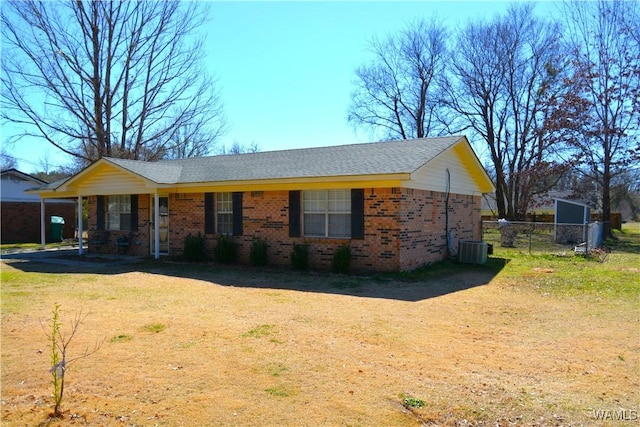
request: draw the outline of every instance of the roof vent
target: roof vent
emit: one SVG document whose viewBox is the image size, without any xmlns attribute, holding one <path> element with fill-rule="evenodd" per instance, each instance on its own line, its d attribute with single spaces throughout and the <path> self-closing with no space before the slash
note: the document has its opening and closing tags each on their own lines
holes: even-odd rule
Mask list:
<svg viewBox="0 0 640 427">
<path fill-rule="evenodd" d="M 459 242 L 458 251 L 458 261 L 460 262 L 467 263 L 482 264 L 486 263 L 487 259 L 488 246 L 486 242 L 480 241 L 474 241 L 467 240 Z"/>
</svg>

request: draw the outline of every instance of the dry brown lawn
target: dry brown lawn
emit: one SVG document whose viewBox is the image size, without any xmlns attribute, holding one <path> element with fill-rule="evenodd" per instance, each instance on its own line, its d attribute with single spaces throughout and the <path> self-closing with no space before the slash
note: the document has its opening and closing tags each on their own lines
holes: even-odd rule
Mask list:
<svg viewBox="0 0 640 427">
<path fill-rule="evenodd" d="M 396 277 L 360 277 L 267 270 L 145 263 L 130 265 L 78 266 L 8 261 L 2 263 L 2 426 L 70 425 L 181 426 L 295 426 L 538 425 L 637 425 L 640 395 L 639 367 L 640 335 L 638 300 L 554 295 L 480 267 L 415 282 Z M 67 372 L 63 419 L 51 419 L 50 350 L 42 325 L 48 326 L 55 302 L 60 304 L 65 329 L 80 310 L 88 316 L 70 346 L 70 358 L 104 340 L 99 352 L 71 364 Z M 424 401 L 424 408 L 402 405 L 405 397 Z M 554 274 L 546 269 L 531 270 L 528 278 Z M 595 413 L 602 410 L 609 420 L 597 420 Z"/>
</svg>

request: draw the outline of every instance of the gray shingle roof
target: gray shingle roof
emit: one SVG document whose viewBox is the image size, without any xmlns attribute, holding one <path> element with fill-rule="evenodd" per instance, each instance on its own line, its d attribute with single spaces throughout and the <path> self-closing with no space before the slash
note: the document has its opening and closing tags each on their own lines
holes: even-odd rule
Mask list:
<svg viewBox="0 0 640 427">
<path fill-rule="evenodd" d="M 428 162 L 463 138 L 462 136 L 444 137 L 382 142 L 252 153 L 149 162 L 109 158 L 105 159 L 140 176 L 160 184 L 166 184 L 255 180 L 347 176 L 411 173 Z"/>
<path fill-rule="evenodd" d="M 183 165 L 177 163 L 177 161 L 170 162 L 166 161 L 160 162 L 150 162 L 134 160 L 114 158 L 109 158 L 105 157 L 106 160 L 140 176 L 157 183 L 162 183 L 171 184 L 181 182 L 181 174 L 183 169 Z"/>
</svg>

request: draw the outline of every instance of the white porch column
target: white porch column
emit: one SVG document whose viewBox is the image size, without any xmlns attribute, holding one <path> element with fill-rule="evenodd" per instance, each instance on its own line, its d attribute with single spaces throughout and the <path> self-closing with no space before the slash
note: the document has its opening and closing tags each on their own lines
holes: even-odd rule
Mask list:
<svg viewBox="0 0 640 427">
<path fill-rule="evenodd" d="M 79 252 L 78 250 L 79 256 L 83 254 L 83 220 L 82 196 L 78 196 L 77 207 L 77 224 L 78 236 Z"/>
<path fill-rule="evenodd" d="M 154 196 L 154 254 L 154 258 L 158 260 L 160 256 L 159 253 L 159 242 L 160 244 L 159 233 L 160 216 L 159 211 L 159 197 L 157 191 Z"/>
<path fill-rule="evenodd" d="M 40 221 L 41 235 L 41 249 L 45 251 L 46 245 L 46 238 L 45 217 L 45 199 L 41 197 L 40 201 L 41 207 Z"/>
</svg>

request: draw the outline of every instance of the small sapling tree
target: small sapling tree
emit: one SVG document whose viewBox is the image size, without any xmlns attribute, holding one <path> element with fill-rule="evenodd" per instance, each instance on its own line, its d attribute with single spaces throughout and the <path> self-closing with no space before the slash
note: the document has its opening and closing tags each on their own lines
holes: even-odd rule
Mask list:
<svg viewBox="0 0 640 427">
<path fill-rule="evenodd" d="M 48 331 L 42 326 L 51 345 L 51 363 L 52 367 L 49 371 L 52 376 L 53 397 L 54 401 L 54 411 L 52 415 L 55 419 L 63 416 L 61 409 L 61 405 L 64 393 L 65 379 L 65 374 L 66 370 L 70 364 L 78 360 L 89 356 L 98 351 L 102 344 L 102 342 L 96 344 L 92 350 L 88 348 L 79 356 L 72 358 L 68 358 L 67 352 L 69 344 L 76 335 L 80 326 L 88 315 L 83 315 L 81 311 L 77 314 L 71 323 L 71 330 L 66 334 L 62 329 L 60 317 L 60 304 L 55 304 L 52 317 L 50 330 Z"/>
</svg>

